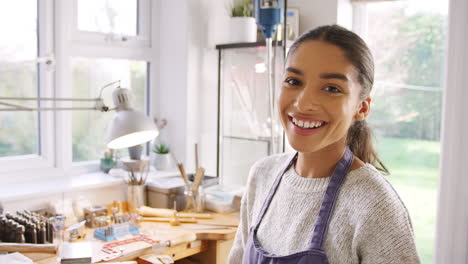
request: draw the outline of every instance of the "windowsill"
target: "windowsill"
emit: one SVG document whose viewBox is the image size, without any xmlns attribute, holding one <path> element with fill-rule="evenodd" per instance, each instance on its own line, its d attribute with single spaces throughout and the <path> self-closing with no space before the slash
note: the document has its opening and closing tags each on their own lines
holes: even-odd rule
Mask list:
<svg viewBox="0 0 468 264">
<path fill-rule="evenodd" d="M 100 188 L 116 186 L 124 184 L 124 176 L 120 177 L 113 176 L 102 172 L 92 172 L 90 173 L 80 174 L 80 175 L 49 178 L 42 179 L 29 182 L 5 184 L 0 184 L 0 202 L 6 202 L 20 200 L 31 199 L 56 194 L 81 191 Z M 169 171 L 151 171 L 148 176 L 148 181 L 157 178 L 179 175 L 178 170 L 171 170 Z"/>
</svg>

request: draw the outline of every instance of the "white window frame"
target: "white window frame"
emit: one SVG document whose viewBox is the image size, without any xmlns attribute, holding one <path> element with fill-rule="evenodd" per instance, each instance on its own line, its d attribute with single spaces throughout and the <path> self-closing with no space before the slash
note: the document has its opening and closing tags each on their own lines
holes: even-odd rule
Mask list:
<svg viewBox="0 0 468 264">
<path fill-rule="evenodd" d="M 146 61 L 148 66 L 147 72 L 148 84 L 146 88 L 146 112 L 154 114 L 154 95 L 150 92 L 155 85 L 154 78 L 156 74 L 158 54 L 157 37 L 157 31 L 154 25 L 158 22 L 150 17 L 151 13 L 158 13 L 158 1 L 144 0 L 139 0 L 139 35 L 131 37 L 126 41 L 105 41 L 106 34 L 89 32 L 84 32 L 77 30 L 77 0 L 38 0 L 39 42 L 39 61 L 45 61 L 41 58 L 46 57 L 51 58 L 53 67 L 41 62 L 39 68 L 40 80 L 40 96 L 45 97 L 72 98 L 72 82 L 71 59 L 75 57 L 121 59 Z M 0 182 L 4 183 L 13 182 L 25 182 L 41 178 L 72 176 L 99 170 L 99 161 L 72 162 L 72 111 L 44 111 L 40 113 L 40 155 L 25 155 L 0 158 Z M 59 107 L 72 107 L 72 102 L 60 101 L 44 103 L 40 106 Z"/>
<path fill-rule="evenodd" d="M 72 20 L 70 29 L 72 40 L 84 43 L 88 43 L 104 45 L 108 46 L 110 44 L 117 46 L 128 47 L 150 47 L 151 28 L 150 25 L 151 16 L 151 4 L 150 0 L 137 0 L 137 20 L 138 31 L 136 36 L 128 35 L 118 35 L 118 34 L 82 31 L 78 30 L 78 0 L 73 0 L 72 7 L 73 11 L 71 15 Z"/>
<path fill-rule="evenodd" d="M 77 0 L 62 0 L 56 2 L 59 7 L 55 9 L 63 15 L 61 24 L 64 26 L 56 32 L 56 39 L 60 44 L 62 54 L 61 61 L 57 63 L 63 65 L 60 75 L 60 81 L 64 83 L 68 91 L 62 97 L 71 97 L 72 91 L 72 75 L 70 66 L 72 57 L 121 59 L 146 61 L 149 68 L 154 54 L 154 48 L 149 45 L 150 43 L 149 39 L 151 35 L 148 31 L 151 27 L 151 22 L 150 15 L 152 3 L 148 0 L 139 0 L 140 10 L 138 18 L 139 27 L 143 29 L 144 34 L 142 36 L 130 37 L 128 41 L 105 41 L 107 34 L 101 33 L 79 31 L 77 28 Z M 66 149 L 66 155 L 62 157 L 61 166 L 68 174 L 77 175 L 97 170 L 99 166 L 99 161 L 93 161 L 73 162 L 72 151 L 72 133 L 71 112 L 66 113 L 59 113 L 63 115 L 63 125 L 62 132 L 64 132 L 61 143 Z M 146 87 L 146 96 L 151 96 L 149 93 L 150 89 Z M 147 74 L 148 81 L 151 80 L 151 75 Z M 151 104 L 146 106 L 146 110 L 151 107 Z M 151 102 L 149 99 L 145 102 Z M 141 25 L 143 22 L 146 26 Z"/>
<path fill-rule="evenodd" d="M 38 114 L 40 126 L 38 142 L 39 154 L 21 155 L 0 158 L 0 174 L 6 174 L 10 175 L 15 174 L 21 175 L 29 170 L 45 169 L 53 167 L 55 158 L 53 134 L 54 136 L 54 115 L 50 112 L 41 112 Z M 53 96 L 53 92 L 54 72 L 47 67 L 44 60 L 40 59 L 50 56 L 53 52 L 53 23 L 53 0 L 37 0 L 38 28 L 38 70 L 37 74 L 39 82 L 39 94 L 44 97 Z M 40 105 L 45 106 L 51 103 L 43 102 Z"/>
</svg>

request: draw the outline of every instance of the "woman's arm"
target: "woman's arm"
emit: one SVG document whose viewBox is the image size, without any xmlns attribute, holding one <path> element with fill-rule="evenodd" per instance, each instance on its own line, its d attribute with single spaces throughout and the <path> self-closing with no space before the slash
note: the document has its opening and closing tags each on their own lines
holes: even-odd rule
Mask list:
<svg viewBox="0 0 468 264">
<path fill-rule="evenodd" d="M 244 248 L 247 242 L 248 237 L 249 225 L 247 207 L 246 198 L 246 194 L 242 199 L 240 211 L 240 220 L 236 235 L 234 240 L 233 245 L 228 258 L 228 264 L 241 264 L 243 258 Z"/>
<path fill-rule="evenodd" d="M 373 211 L 364 222 L 357 235 L 358 251 L 358 255 L 362 264 L 420 264 L 421 262 L 416 248 L 413 230 L 409 215 L 404 205 L 400 200 L 388 199 L 382 199 L 374 205 Z"/>
</svg>

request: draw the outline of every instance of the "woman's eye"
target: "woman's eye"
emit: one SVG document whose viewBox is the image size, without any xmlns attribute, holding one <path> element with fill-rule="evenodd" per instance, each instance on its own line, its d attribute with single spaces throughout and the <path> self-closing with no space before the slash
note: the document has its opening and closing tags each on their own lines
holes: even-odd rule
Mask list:
<svg viewBox="0 0 468 264">
<path fill-rule="evenodd" d="M 324 90 L 332 93 L 341 93 L 341 90 L 339 88 L 332 86 L 328 86 L 324 87 Z"/>
<path fill-rule="evenodd" d="M 302 83 L 298 80 L 293 78 L 290 78 L 285 81 L 285 82 L 290 85 L 297 86 L 301 84 Z"/>
</svg>

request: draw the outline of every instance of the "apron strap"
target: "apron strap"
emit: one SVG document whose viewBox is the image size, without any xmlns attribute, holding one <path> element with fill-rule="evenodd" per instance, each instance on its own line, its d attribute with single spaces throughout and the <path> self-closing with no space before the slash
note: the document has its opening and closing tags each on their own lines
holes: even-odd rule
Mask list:
<svg viewBox="0 0 468 264">
<path fill-rule="evenodd" d="M 325 193 L 321 207 L 316 221 L 311 244 L 311 249 L 323 250 L 323 246 L 331 217 L 338 195 L 339 190 L 344 180 L 350 169 L 354 159 L 354 156 L 349 147 L 346 147 L 345 152 L 334 170 L 330 180 L 329 184 Z"/>
</svg>

